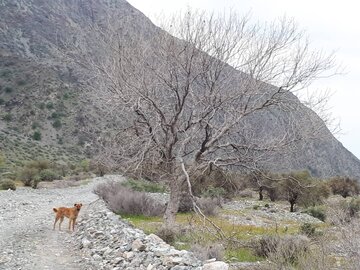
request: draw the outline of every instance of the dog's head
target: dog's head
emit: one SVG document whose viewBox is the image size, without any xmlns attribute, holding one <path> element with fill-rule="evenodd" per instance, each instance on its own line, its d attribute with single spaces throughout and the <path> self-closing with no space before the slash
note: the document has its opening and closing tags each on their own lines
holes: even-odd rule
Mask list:
<svg viewBox="0 0 360 270">
<path fill-rule="evenodd" d="M 77 211 L 81 211 L 80 210 L 82 206 L 82 203 L 75 203 L 74 206 L 77 210 Z"/>
</svg>

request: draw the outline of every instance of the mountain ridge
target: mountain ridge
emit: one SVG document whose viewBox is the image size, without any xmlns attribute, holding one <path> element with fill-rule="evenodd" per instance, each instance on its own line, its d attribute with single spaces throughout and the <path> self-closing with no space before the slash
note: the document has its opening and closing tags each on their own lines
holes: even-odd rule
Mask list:
<svg viewBox="0 0 360 270">
<path fill-rule="evenodd" d="M 0 52 L 1 61 L 0 70 L 0 134 L 8 138 L 17 134 L 22 140 L 43 146 L 49 145 L 56 148 L 73 148 L 79 153 L 72 157 L 91 157 L 95 152 L 91 149 L 92 141 L 104 130 L 115 129 L 119 119 L 110 113 L 102 101 L 84 94 L 80 89 L 87 87 L 75 68 L 60 61 L 54 56 L 62 46 L 66 46 L 66 39 L 70 37 L 77 38 L 78 31 L 85 30 L 90 31 L 88 25 L 95 21 L 104 27 L 110 27 L 105 24 L 107 11 L 116 10 L 119 15 L 121 36 L 125 38 L 137 34 L 145 40 L 155 33 L 162 31 L 140 12 L 123 0 L 82 1 L 78 0 L 49 3 L 45 0 L 19 1 L 3 0 L 0 4 Z M 320 123 L 321 137 L 311 139 L 303 144 L 298 144 L 293 152 L 285 151 L 275 155 L 262 165 L 264 169 L 282 171 L 307 169 L 315 176 L 324 177 L 343 175 L 360 178 L 360 161 L 331 135 L 325 124 Z M 252 119 L 254 131 L 261 136 L 276 135 L 276 129 L 285 123 L 287 116 L 276 110 L 270 110 Z M 315 113 L 300 103 L 295 96 L 290 96 L 296 109 L 290 112 L 297 121 L 299 134 L 309 131 L 308 126 L 313 126 L 321 121 Z M 89 50 L 96 48 L 99 43 L 96 34 L 87 37 L 90 45 Z M 7 147 L 2 140 L 0 146 L 7 154 L 16 142 Z M 33 139 L 35 131 L 41 132 L 41 140 L 37 141 Z"/>
</svg>

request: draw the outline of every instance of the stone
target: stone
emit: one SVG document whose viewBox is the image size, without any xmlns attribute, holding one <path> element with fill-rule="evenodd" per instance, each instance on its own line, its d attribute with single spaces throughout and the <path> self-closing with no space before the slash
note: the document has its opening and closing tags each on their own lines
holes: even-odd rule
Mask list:
<svg viewBox="0 0 360 270">
<path fill-rule="evenodd" d="M 82 247 L 87 248 L 89 248 L 91 246 L 91 242 L 86 238 L 84 238 L 81 240 L 82 246 Z"/>
<path fill-rule="evenodd" d="M 116 258 L 112 260 L 112 262 L 114 265 L 118 264 L 125 259 L 122 257 L 116 257 Z"/>
<path fill-rule="evenodd" d="M 160 244 L 165 242 L 158 236 L 154 234 L 151 234 L 147 236 L 147 240 L 148 239 L 152 242 Z"/>
<path fill-rule="evenodd" d="M 217 262 L 212 262 L 204 264 L 202 269 L 205 270 L 227 270 L 229 269 L 229 265 L 227 263 L 220 261 L 215 261 Z"/>
<path fill-rule="evenodd" d="M 137 240 L 133 241 L 132 246 L 132 250 L 144 251 L 146 249 L 146 245 L 144 244 L 143 243 L 140 239 L 135 239 Z"/>
<path fill-rule="evenodd" d="M 128 252 L 124 252 L 124 257 L 125 259 L 129 259 L 133 257 L 134 257 L 135 253 L 134 255 L 134 252 L 130 251 Z"/>
<path fill-rule="evenodd" d="M 95 254 L 92 256 L 95 261 L 101 261 L 102 259 L 102 258 L 99 254 Z"/>
</svg>

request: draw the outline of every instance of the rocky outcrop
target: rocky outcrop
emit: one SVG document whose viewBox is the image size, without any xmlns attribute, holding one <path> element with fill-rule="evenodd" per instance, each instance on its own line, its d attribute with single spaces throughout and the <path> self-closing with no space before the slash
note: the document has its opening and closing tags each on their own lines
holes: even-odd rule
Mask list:
<svg viewBox="0 0 360 270">
<path fill-rule="evenodd" d="M 227 270 L 228 266 L 226 263 L 213 261 L 204 263 L 199 260 L 190 252 L 183 250 L 180 251 L 167 244 L 157 236 L 153 234 L 147 235 L 143 232 L 122 221 L 118 216 L 108 210 L 105 204 L 102 200 L 97 200 L 89 206 L 78 223 L 78 227 L 74 236 L 82 253 L 82 257 L 83 263 L 88 264 L 90 269 L 107 269 L 118 270 L 122 269 L 133 270 L 188 270 L 192 269 L 197 270 Z"/>
</svg>

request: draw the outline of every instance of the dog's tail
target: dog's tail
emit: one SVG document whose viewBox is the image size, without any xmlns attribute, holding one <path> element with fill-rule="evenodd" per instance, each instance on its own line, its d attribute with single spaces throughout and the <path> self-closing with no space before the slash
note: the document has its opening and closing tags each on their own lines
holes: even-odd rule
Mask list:
<svg viewBox="0 0 360 270">
<path fill-rule="evenodd" d="M 55 213 L 59 211 L 55 208 L 53 208 L 53 210 Z"/>
</svg>

